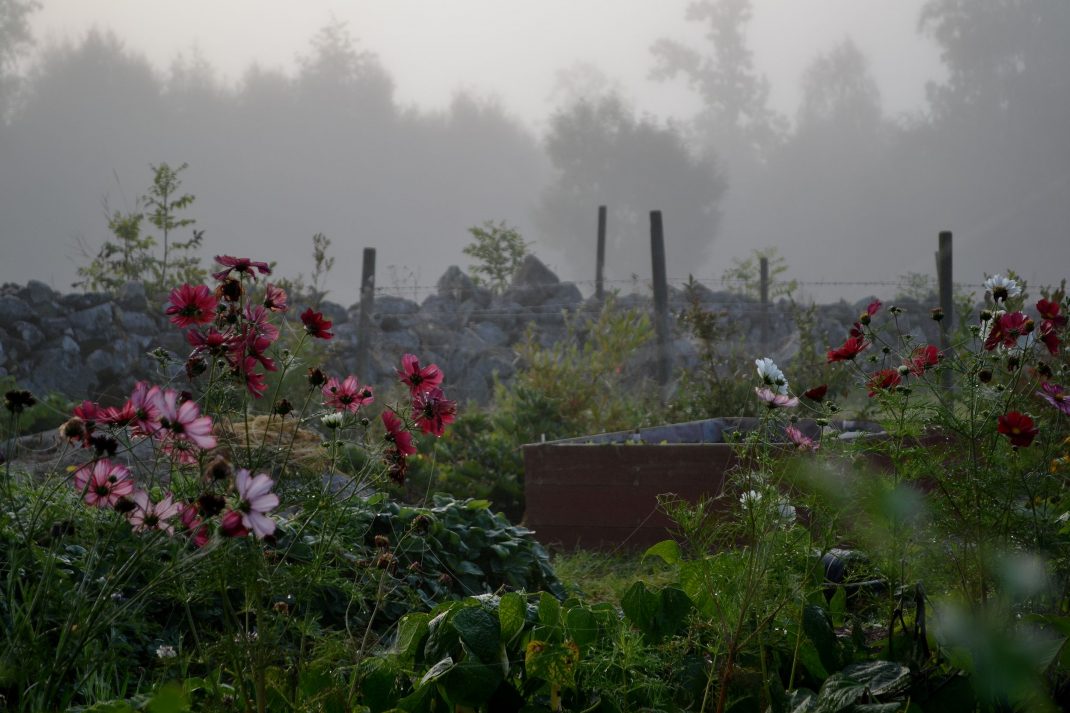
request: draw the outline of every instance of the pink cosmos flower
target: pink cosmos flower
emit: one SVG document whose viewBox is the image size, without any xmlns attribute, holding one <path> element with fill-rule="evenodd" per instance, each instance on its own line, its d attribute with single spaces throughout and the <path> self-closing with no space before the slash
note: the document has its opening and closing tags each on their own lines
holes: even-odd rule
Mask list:
<svg viewBox="0 0 1070 713">
<path fill-rule="evenodd" d="M 300 315 L 301 320 L 305 327 L 307 333 L 314 338 L 328 340 L 334 337 L 333 332 L 327 331 L 332 327 L 333 322 L 325 319 L 320 311 L 315 313 L 311 307 Z"/>
<path fill-rule="evenodd" d="M 869 346 L 860 336 L 851 336 L 840 347 L 827 351 L 827 362 L 830 363 L 841 361 L 853 360 L 855 357 Z"/>
<path fill-rule="evenodd" d="M 121 407 L 108 407 L 102 410 L 100 414 L 99 422 L 111 426 L 118 428 L 122 428 L 132 423 L 136 417 L 136 413 L 129 400 Z"/>
<path fill-rule="evenodd" d="M 446 425 L 453 422 L 456 414 L 456 402 L 446 399 L 442 390 L 437 387 L 415 394 L 412 401 L 413 409 L 413 418 L 423 433 L 429 433 L 438 436 L 442 436 Z"/>
<path fill-rule="evenodd" d="M 349 375 L 341 384 L 336 377 L 331 377 L 322 389 L 322 393 L 324 397 L 324 405 L 340 411 L 355 412 L 362 406 L 372 403 L 374 399 L 371 387 L 360 385 L 355 376 Z"/>
<path fill-rule="evenodd" d="M 902 382 L 901 376 L 897 369 L 885 369 L 875 373 L 868 379 L 866 384 L 869 389 L 868 396 L 872 399 L 878 392 L 893 388 Z"/>
<path fill-rule="evenodd" d="M 998 432 L 1008 437 L 1012 445 L 1016 447 L 1027 447 L 1031 444 L 1038 432 L 1033 420 L 1027 415 L 1017 412 L 1009 412 L 998 417 Z"/>
<path fill-rule="evenodd" d="M 267 310 L 274 312 L 284 312 L 288 311 L 288 297 L 286 291 L 273 284 L 266 285 L 264 305 Z"/>
<path fill-rule="evenodd" d="M 226 268 L 212 275 L 216 280 L 221 282 L 227 279 L 232 272 L 249 275 L 255 280 L 257 271 L 263 275 L 271 275 L 271 270 L 269 266 L 266 262 L 258 261 L 254 261 L 248 258 L 239 258 L 227 255 L 215 256 L 215 261 Z"/>
<path fill-rule="evenodd" d="M 198 516 L 198 512 L 196 506 L 190 502 L 182 506 L 180 512 L 180 519 L 195 547 L 199 548 L 204 546 L 209 541 L 210 537 L 207 525 Z"/>
<path fill-rule="evenodd" d="M 761 401 L 765 402 L 768 407 L 772 409 L 779 408 L 789 408 L 797 406 L 799 402 L 799 398 L 784 394 L 779 394 L 766 387 L 755 387 L 755 393 Z"/>
<path fill-rule="evenodd" d="M 443 379 L 443 374 L 437 365 L 433 364 L 421 368 L 418 358 L 412 354 L 405 354 L 402 358 L 402 371 L 395 370 L 399 377 L 401 382 L 406 384 L 410 390 L 410 394 L 414 396 L 419 393 L 439 387 Z"/>
<path fill-rule="evenodd" d="M 205 324 L 214 321 L 218 300 L 207 286 L 203 285 L 192 286 L 188 284 L 184 284 L 170 292 L 169 305 L 165 311 L 166 315 L 171 315 L 171 323 L 180 328 L 184 328 L 198 324 Z"/>
<path fill-rule="evenodd" d="M 381 415 L 382 420 L 386 429 L 385 440 L 392 444 L 402 456 L 414 455 L 417 451 L 412 439 L 412 434 L 407 431 L 402 420 L 396 414 L 389 410 L 384 410 Z"/>
<path fill-rule="evenodd" d="M 142 490 L 137 490 L 132 497 L 136 507 L 128 516 L 133 529 L 138 532 L 144 532 L 158 529 L 164 531 L 169 535 L 173 535 L 174 527 L 170 520 L 174 519 L 181 511 L 181 504 L 173 502 L 173 496 L 169 493 L 157 503 L 151 502 L 148 494 Z"/>
<path fill-rule="evenodd" d="M 179 461 L 188 464 L 196 461 L 195 449 L 207 450 L 213 448 L 218 444 L 212 432 L 212 419 L 208 416 L 201 416 L 198 405 L 192 399 L 179 402 L 180 394 L 171 388 L 159 393 L 156 399 L 156 405 L 160 414 L 160 426 L 155 435 L 163 439 L 165 449 L 177 457 Z"/>
<path fill-rule="evenodd" d="M 1042 390 L 1035 393 L 1042 398 L 1065 415 L 1070 415 L 1070 394 L 1060 385 L 1045 382 L 1040 385 Z"/>
<path fill-rule="evenodd" d="M 804 451 L 816 451 L 820 446 L 811 438 L 807 436 L 799 429 L 792 425 L 788 425 L 785 430 L 788 437 L 795 446 L 797 450 Z"/>
<path fill-rule="evenodd" d="M 75 472 L 73 481 L 76 488 L 84 493 L 84 499 L 87 504 L 94 507 L 113 507 L 120 498 L 130 494 L 135 488 L 129 470 L 122 464 L 114 463 L 107 459 L 101 459 L 92 464 L 84 466 Z"/>
<path fill-rule="evenodd" d="M 134 418 L 132 422 L 132 428 L 136 435 L 152 436 L 160 427 L 160 412 L 159 408 L 160 390 L 158 386 L 151 386 L 142 380 L 136 383 L 128 402 L 134 410 Z"/>
<path fill-rule="evenodd" d="M 259 540 L 275 532 L 275 522 L 266 514 L 278 506 L 280 501 L 277 495 L 270 492 L 275 482 L 264 472 L 250 479 L 249 470 L 241 469 L 235 475 L 235 483 L 240 501 L 236 511 L 241 513 L 242 526 L 253 531 Z"/>
<path fill-rule="evenodd" d="M 940 354 L 938 348 L 933 345 L 925 345 L 916 347 L 912 352 L 906 364 L 910 369 L 910 373 L 916 376 L 921 376 L 927 370 L 939 364 L 940 358 Z"/>
</svg>

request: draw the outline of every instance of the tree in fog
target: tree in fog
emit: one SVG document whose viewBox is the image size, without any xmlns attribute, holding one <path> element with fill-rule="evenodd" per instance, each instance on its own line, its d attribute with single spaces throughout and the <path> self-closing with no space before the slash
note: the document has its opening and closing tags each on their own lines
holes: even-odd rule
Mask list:
<svg viewBox="0 0 1070 713">
<path fill-rule="evenodd" d="M 33 0 L 0 0 L 0 124 L 5 119 L 10 103 L 19 84 L 19 78 L 16 73 L 17 63 L 34 42 L 29 25 L 29 17 L 40 5 Z"/>
<path fill-rule="evenodd" d="M 656 60 L 652 77 L 665 80 L 681 76 L 703 101 L 703 109 L 693 123 L 700 146 L 721 156 L 732 180 L 737 172 L 746 172 L 754 162 L 762 162 L 779 143 L 786 128 L 785 120 L 768 107 L 769 81 L 755 69 L 753 56 L 746 40 L 746 30 L 752 14 L 751 0 L 701 0 L 688 5 L 687 20 L 705 24 L 709 46 L 702 51 L 670 39 L 660 39 L 652 48 Z"/>
<path fill-rule="evenodd" d="M 553 114 L 545 147 L 557 175 L 544 193 L 536 219 L 547 244 L 564 252 L 570 265 L 584 275 L 593 275 L 596 211 L 598 204 L 608 205 L 607 272 L 620 278 L 631 274 L 650 275 L 649 210 L 659 209 L 664 212 L 669 270 L 683 275 L 705 257 L 718 227 L 720 199 L 725 188 L 712 159 L 691 153 L 679 128 L 637 115 L 616 93 L 600 97 L 578 100 Z"/>
</svg>

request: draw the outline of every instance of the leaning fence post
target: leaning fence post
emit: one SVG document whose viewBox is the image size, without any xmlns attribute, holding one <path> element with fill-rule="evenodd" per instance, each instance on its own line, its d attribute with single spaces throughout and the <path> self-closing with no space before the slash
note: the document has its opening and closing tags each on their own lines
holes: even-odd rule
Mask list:
<svg viewBox="0 0 1070 713">
<path fill-rule="evenodd" d="M 658 384 L 664 389 L 668 386 L 671 375 L 671 360 L 669 346 L 669 326 L 668 293 L 666 269 L 666 258 L 663 233 L 662 216 L 661 211 L 651 211 L 650 219 L 654 303 L 654 323 L 657 342 L 657 370 Z"/>
<path fill-rule="evenodd" d="M 938 250 L 936 254 L 936 264 L 939 294 L 939 305 L 943 315 L 939 323 L 940 335 L 940 347 L 941 353 L 946 353 L 950 346 L 950 327 L 954 323 L 953 306 L 952 255 L 952 233 L 948 231 L 941 231 L 938 237 Z M 945 387 L 950 387 L 952 380 L 952 371 L 946 368 L 943 373 L 943 379 Z"/>
<path fill-rule="evenodd" d="M 598 209 L 597 245 L 596 262 L 595 287 L 595 296 L 598 301 L 602 301 L 604 297 L 604 272 L 607 207 L 601 204 Z"/>
<path fill-rule="evenodd" d="M 363 257 L 360 299 L 360 310 L 356 359 L 357 363 L 357 373 L 362 378 L 367 378 L 371 327 L 374 306 L 375 284 L 375 271 L 376 249 L 366 247 L 363 251 Z"/>
</svg>

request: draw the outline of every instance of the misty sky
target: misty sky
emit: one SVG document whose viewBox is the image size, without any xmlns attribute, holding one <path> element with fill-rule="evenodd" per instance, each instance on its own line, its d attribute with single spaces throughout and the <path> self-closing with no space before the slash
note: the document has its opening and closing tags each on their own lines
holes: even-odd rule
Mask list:
<svg viewBox="0 0 1070 713">
<path fill-rule="evenodd" d="M 942 228 L 956 231 L 956 281 L 973 283 L 1012 266 L 1034 282 L 1057 283 L 1070 256 L 1067 154 L 1060 140 L 1070 108 L 1070 81 L 1064 80 L 1070 12 L 1057 0 L 971 5 L 959 54 L 942 55 L 933 36 L 918 32 L 923 0 L 755 0 L 745 42 L 771 90 L 762 110 L 739 115 L 784 121 L 772 152 L 707 122 L 711 105 L 679 78 L 655 82 L 653 44 L 666 38 L 710 56 L 705 23 L 685 19 L 690 0 L 167 0 L 43 0 L 30 20 L 36 47 L 22 62 L 27 82 L 0 133 L 1 282 L 37 278 L 66 290 L 83 260 L 78 244 L 94 249 L 108 238 L 103 204 L 127 208 L 155 162 L 190 163 L 185 188 L 198 196 L 194 214 L 210 236 L 205 251 L 250 254 L 292 265 L 290 273 L 309 270 L 308 236 L 321 231 L 332 237 L 338 264 L 353 268 L 364 245 L 380 248 L 379 262 L 414 284 L 431 285 L 449 264 L 466 265 L 467 228 L 490 219 L 517 225 L 538 255 L 565 279 L 590 280 L 595 206 L 610 202 L 610 241 L 624 246 L 606 272 L 616 279 L 649 278 L 643 223 L 648 209 L 665 208 L 671 278 L 715 280 L 733 259 L 775 245 L 798 280 L 893 280 L 909 272 L 931 273 L 936 234 Z M 338 23 L 381 63 L 362 64 L 365 80 L 382 74 L 386 93 L 379 96 L 374 82 L 318 95 L 310 68 L 323 29 Z M 609 83 L 581 85 L 583 98 L 620 97 L 620 107 L 602 103 L 598 129 L 585 133 L 574 94 L 561 91 L 561 76 L 579 66 Z M 347 305 L 357 298 L 353 282 L 341 268 L 327 280 L 334 297 Z M 216 76 L 183 74 L 197 56 Z M 1026 73 L 1014 75 L 1017 56 L 1029 56 Z M 839 285 L 809 296 L 841 297 Z M 825 75 L 806 74 L 825 60 Z M 842 292 L 857 298 L 865 285 Z M 954 3 L 929 0 L 949 12 Z"/>
<path fill-rule="evenodd" d="M 308 39 L 333 18 L 344 21 L 365 48 L 378 54 L 396 81 L 398 100 L 426 107 L 443 107 L 459 88 L 499 97 L 506 107 L 532 125 L 541 126 L 552 106 L 556 71 L 579 62 L 593 64 L 616 81 L 643 111 L 662 116 L 687 117 L 696 103 L 679 85 L 649 81 L 651 43 L 663 36 L 700 41 L 701 29 L 683 18 L 689 0 L 533 0 L 506 2 L 499 0 L 224 0 L 45 0 L 33 24 L 41 44 L 79 36 L 92 27 L 114 30 L 126 43 L 164 70 L 178 53 L 199 52 L 230 81 L 238 78 L 251 63 L 287 68 L 308 49 Z M 885 110 L 892 115 L 919 108 L 924 97 L 924 82 L 940 74 L 935 48 L 917 33 L 918 0 L 755 0 L 751 39 L 758 67 L 769 76 L 773 106 L 793 116 L 799 96 L 798 81 L 803 67 L 818 53 L 848 35 L 866 51 L 874 75 L 881 87 Z"/>
</svg>

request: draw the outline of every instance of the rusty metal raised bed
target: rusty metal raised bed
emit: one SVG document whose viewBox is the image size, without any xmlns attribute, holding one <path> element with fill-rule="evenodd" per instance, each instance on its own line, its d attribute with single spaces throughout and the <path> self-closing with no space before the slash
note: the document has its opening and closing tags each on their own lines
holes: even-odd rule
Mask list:
<svg viewBox="0 0 1070 713">
<path fill-rule="evenodd" d="M 719 418 L 526 445 L 523 447 L 526 508 L 524 522 L 542 543 L 560 548 L 641 549 L 669 537 L 672 524 L 658 506 L 658 495 L 669 493 L 693 502 L 704 496 L 712 497 L 723 493 L 726 475 L 737 461 L 735 448 L 728 440 L 729 433 L 753 429 L 758 421 L 748 418 Z M 842 422 L 835 425 L 843 432 L 875 432 L 880 429 L 871 423 Z M 804 431 L 816 436 L 818 425 L 804 420 L 798 424 Z"/>
</svg>

